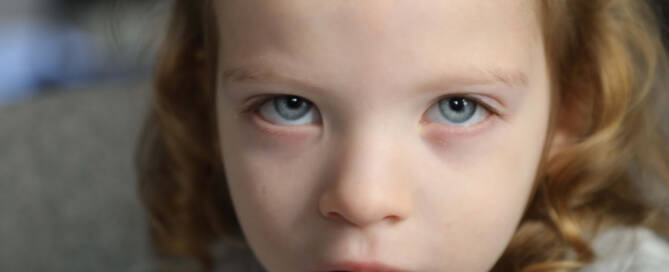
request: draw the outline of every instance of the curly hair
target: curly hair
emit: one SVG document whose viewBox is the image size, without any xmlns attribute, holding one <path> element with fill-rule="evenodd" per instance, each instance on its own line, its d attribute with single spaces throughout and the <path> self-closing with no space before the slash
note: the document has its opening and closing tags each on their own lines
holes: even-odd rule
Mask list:
<svg viewBox="0 0 669 272">
<path fill-rule="evenodd" d="M 597 259 L 590 243 L 599 231 L 614 226 L 646 226 L 669 238 L 668 216 L 658 199 L 646 196 L 649 191 L 669 192 L 669 140 L 660 121 L 661 111 L 667 108 L 667 55 L 661 38 L 657 16 L 648 2 L 636 0 L 537 0 L 537 17 L 541 25 L 550 79 L 551 103 L 551 124 L 546 142 L 552 138 L 557 127 L 569 128 L 568 147 L 549 159 L 545 151 L 534 189 L 515 235 L 492 271 L 573 271 Z M 152 102 L 136 154 L 137 171 L 141 198 L 150 216 L 153 245 L 162 254 L 196 258 L 207 271 L 215 265 L 209 248 L 221 239 L 244 245 L 245 241 L 233 208 L 226 182 L 218 141 L 214 93 L 217 68 L 217 29 L 212 0 L 176 0 L 157 66 Z M 648 190 L 658 185 L 662 190 Z"/>
</svg>

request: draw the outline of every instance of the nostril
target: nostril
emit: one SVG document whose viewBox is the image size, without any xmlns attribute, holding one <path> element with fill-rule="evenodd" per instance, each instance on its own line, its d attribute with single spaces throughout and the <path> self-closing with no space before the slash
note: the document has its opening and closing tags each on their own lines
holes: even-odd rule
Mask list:
<svg viewBox="0 0 669 272">
<path fill-rule="evenodd" d="M 342 219 L 340 215 L 336 212 L 328 212 L 327 215 L 329 218 L 338 219 L 336 220 Z M 332 271 L 335 272 L 340 272 L 338 271 Z M 348 272 L 347 270 L 346 272 Z"/>
</svg>

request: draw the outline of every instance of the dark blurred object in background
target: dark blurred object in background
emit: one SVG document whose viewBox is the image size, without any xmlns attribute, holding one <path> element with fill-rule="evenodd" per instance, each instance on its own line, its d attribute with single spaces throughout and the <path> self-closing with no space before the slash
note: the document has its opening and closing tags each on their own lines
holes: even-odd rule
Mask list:
<svg viewBox="0 0 669 272">
<path fill-rule="evenodd" d="M 666 45 L 668 40 L 669 42 L 669 0 L 656 0 L 652 1 L 654 2 L 657 8 L 656 12 L 660 17 L 663 30 L 663 34 L 665 42 Z"/>
<path fill-rule="evenodd" d="M 51 10 L 53 15 L 57 17 L 60 17 L 66 20 L 74 20 L 87 12 L 90 8 L 98 6 L 104 6 L 113 8 L 119 6 L 131 4 L 137 5 L 138 4 L 144 4 L 157 1 L 151 0 L 50 0 L 48 4 L 48 9 Z"/>
<path fill-rule="evenodd" d="M 114 3 L 120 1 L 108 0 L 51 0 L 48 4 L 48 8 L 53 11 L 53 15 L 68 19 L 75 18 L 83 14 L 90 8 L 97 5 L 105 5 L 110 6 L 116 4 Z M 144 2 L 139 0 L 135 0 L 138 2 Z"/>
</svg>

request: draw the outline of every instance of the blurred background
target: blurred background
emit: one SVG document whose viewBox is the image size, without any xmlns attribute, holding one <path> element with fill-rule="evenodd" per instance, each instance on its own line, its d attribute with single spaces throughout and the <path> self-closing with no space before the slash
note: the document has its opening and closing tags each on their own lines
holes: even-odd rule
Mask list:
<svg viewBox="0 0 669 272">
<path fill-rule="evenodd" d="M 135 80 L 149 76 L 156 46 L 160 37 L 168 0 L 0 0 L 0 61 L 0 107 L 21 102 L 41 94 L 47 94 L 52 91 L 74 86 L 119 80 Z M 669 10 L 669 0 L 652 0 L 656 6 L 658 11 Z"/>
<path fill-rule="evenodd" d="M 16 103 L 53 89 L 104 81 L 134 79 L 147 75 L 151 65 L 154 49 L 159 37 L 160 22 L 165 12 L 159 7 L 169 1 L 144 0 L 0 0 L 0 64 L 0 106 Z"/>
<path fill-rule="evenodd" d="M 133 154 L 149 94 L 149 83 L 157 46 L 161 39 L 170 1 L 152 0 L 0 0 L 0 271 L 156 271 L 155 257 L 149 249 L 146 220 L 137 195 L 134 175 Z"/>
<path fill-rule="evenodd" d="M 154 257 L 149 249 L 146 222 L 137 194 L 134 176 L 133 154 L 146 106 L 156 49 L 161 38 L 170 0 L 0 0 L 0 271 L 152 271 Z M 653 0 L 658 13 L 669 10 L 669 0 Z M 666 26 L 665 20 L 665 37 L 669 37 Z"/>
</svg>

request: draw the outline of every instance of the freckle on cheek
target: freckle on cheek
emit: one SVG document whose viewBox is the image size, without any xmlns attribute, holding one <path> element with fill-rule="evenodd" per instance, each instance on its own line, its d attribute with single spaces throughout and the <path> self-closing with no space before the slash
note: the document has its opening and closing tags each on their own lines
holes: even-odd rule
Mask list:
<svg viewBox="0 0 669 272">
<path fill-rule="evenodd" d="M 452 227 L 452 223 L 449 221 L 447 221 L 443 223 L 444 228 L 446 229 L 450 229 Z"/>
<path fill-rule="evenodd" d="M 266 198 L 267 194 L 267 190 L 266 185 L 262 185 L 261 190 L 261 196 L 263 199 Z"/>
</svg>

